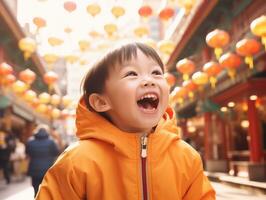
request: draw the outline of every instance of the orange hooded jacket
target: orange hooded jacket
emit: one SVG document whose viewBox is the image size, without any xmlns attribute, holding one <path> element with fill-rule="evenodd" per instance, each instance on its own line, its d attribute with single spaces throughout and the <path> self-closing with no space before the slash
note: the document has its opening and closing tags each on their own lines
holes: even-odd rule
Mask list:
<svg viewBox="0 0 266 200">
<path fill-rule="evenodd" d="M 96 200 L 139 200 L 147 198 L 150 200 L 210 200 L 215 199 L 215 193 L 203 171 L 201 160 L 199 154 L 191 147 L 180 139 L 173 114 L 172 110 L 168 109 L 163 118 L 159 123 L 154 132 L 147 137 L 147 158 L 141 158 L 141 141 L 140 136 L 131 133 L 127 133 L 120 130 L 108 121 L 96 113 L 89 112 L 82 101 L 78 106 L 76 123 L 77 127 L 77 135 L 80 140 L 74 145 L 68 148 L 58 159 L 46 174 L 36 198 L 38 200 L 77 200 L 81 199 Z"/>
</svg>

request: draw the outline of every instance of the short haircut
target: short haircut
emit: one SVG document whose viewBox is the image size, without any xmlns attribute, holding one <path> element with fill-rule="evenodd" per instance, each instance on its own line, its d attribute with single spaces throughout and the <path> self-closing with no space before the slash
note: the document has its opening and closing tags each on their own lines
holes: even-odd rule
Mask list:
<svg viewBox="0 0 266 200">
<path fill-rule="evenodd" d="M 155 50 L 151 47 L 145 44 L 137 42 L 132 43 L 128 43 L 113 49 L 108 52 L 100 59 L 95 63 L 85 77 L 83 81 L 83 95 L 85 103 L 87 107 L 90 111 L 95 111 L 90 105 L 89 100 L 89 96 L 93 93 L 98 93 L 100 94 L 104 91 L 105 83 L 109 76 L 110 70 L 117 66 L 117 65 L 121 65 L 126 62 L 131 60 L 132 58 L 137 56 L 137 51 L 138 49 L 147 56 L 151 58 L 158 63 L 164 73 L 164 67 L 163 63 L 161 59 Z"/>
</svg>

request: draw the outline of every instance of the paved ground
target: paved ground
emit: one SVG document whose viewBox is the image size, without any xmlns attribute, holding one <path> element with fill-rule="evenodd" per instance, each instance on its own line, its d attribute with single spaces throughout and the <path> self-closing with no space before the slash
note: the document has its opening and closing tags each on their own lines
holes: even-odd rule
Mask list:
<svg viewBox="0 0 266 200">
<path fill-rule="evenodd" d="M 27 178 L 23 181 L 13 181 L 10 185 L 6 185 L 3 181 L 0 181 L 0 200 L 33 200 L 33 189 L 30 184 L 30 180 L 31 179 Z M 245 189 L 237 188 L 227 185 L 215 182 L 211 182 L 214 187 L 217 193 L 217 200 L 264 200 L 266 199 L 266 195 L 260 194 L 262 193 L 257 193 L 256 194 L 254 190 L 249 190 Z"/>
</svg>

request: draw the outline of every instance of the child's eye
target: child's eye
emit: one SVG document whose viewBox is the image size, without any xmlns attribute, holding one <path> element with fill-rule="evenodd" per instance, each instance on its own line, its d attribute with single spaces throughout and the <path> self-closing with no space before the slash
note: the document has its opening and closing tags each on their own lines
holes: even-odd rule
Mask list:
<svg viewBox="0 0 266 200">
<path fill-rule="evenodd" d="M 131 76 L 137 76 L 137 73 L 133 71 L 130 71 L 126 73 L 124 77 Z"/>
<path fill-rule="evenodd" d="M 162 75 L 163 73 L 159 70 L 154 70 L 152 73 L 152 74 L 157 75 Z"/>
</svg>

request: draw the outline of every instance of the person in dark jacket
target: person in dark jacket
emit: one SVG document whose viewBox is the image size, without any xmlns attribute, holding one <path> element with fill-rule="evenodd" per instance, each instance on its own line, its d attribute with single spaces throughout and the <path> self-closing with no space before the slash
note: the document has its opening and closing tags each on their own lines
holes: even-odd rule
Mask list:
<svg viewBox="0 0 266 200">
<path fill-rule="evenodd" d="M 28 141 L 26 145 L 26 153 L 29 158 L 29 162 L 28 173 L 32 180 L 32 185 L 34 189 L 34 196 L 36 196 L 40 184 L 46 172 L 52 165 L 59 154 L 59 150 L 54 140 L 49 137 L 49 127 L 44 125 L 40 125 L 35 129 L 33 137 L 31 137 Z"/>
</svg>

